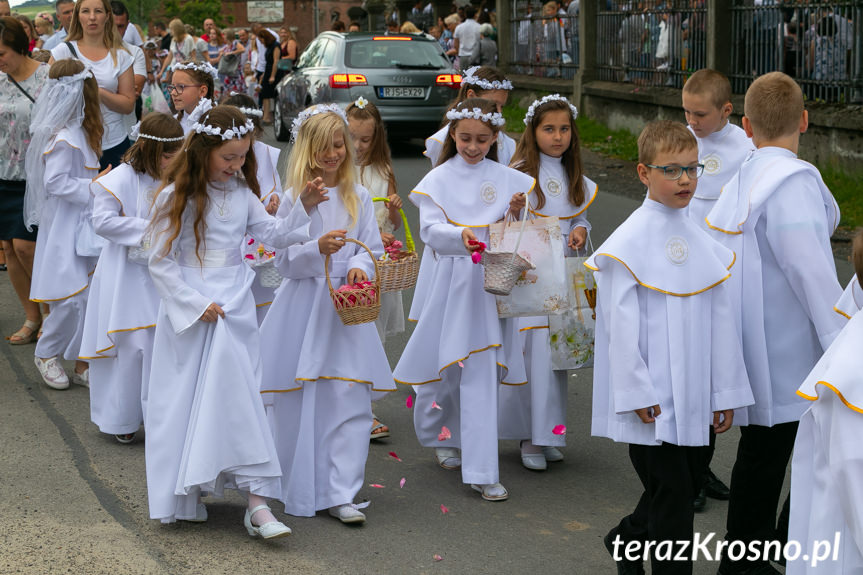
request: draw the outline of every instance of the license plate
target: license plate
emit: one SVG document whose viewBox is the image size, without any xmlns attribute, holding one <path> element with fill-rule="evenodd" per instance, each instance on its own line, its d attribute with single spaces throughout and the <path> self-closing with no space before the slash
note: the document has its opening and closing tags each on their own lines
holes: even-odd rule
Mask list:
<svg viewBox="0 0 863 575">
<path fill-rule="evenodd" d="M 378 87 L 378 98 L 424 98 L 425 94 L 425 89 L 422 87 Z"/>
</svg>

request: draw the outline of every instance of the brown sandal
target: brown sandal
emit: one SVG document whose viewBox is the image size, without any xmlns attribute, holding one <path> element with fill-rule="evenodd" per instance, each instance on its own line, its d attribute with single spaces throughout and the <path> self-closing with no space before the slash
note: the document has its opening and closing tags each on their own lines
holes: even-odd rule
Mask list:
<svg viewBox="0 0 863 575">
<path fill-rule="evenodd" d="M 41 322 L 36 322 L 29 320 L 25 320 L 24 325 L 17 331 L 7 338 L 11 346 L 12 345 L 24 345 L 36 342 L 41 326 Z"/>
</svg>

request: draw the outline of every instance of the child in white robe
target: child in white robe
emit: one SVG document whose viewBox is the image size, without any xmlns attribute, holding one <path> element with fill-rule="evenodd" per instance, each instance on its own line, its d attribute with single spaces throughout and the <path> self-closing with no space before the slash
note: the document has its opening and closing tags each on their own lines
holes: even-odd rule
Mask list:
<svg viewBox="0 0 863 575">
<path fill-rule="evenodd" d="M 90 182 L 99 175 L 99 157 L 101 148 L 102 124 L 96 80 L 80 60 L 66 59 L 54 62 L 49 72 L 48 86 L 42 91 L 34 107 L 31 128 L 32 138 L 27 153 L 27 189 L 25 197 L 25 218 L 28 226 L 39 225 L 39 232 L 36 244 L 30 297 L 33 301 L 50 304 L 51 312 L 44 321 L 42 335 L 36 345 L 34 361 L 47 385 L 55 389 L 69 388 L 69 379 L 59 359 L 60 355 L 70 360 L 78 358 L 86 311 L 87 291 L 97 258 L 77 255 L 76 240 L 82 232 L 83 218 L 90 201 Z M 78 360 L 72 380 L 85 386 L 88 382 L 87 362 Z"/>
<path fill-rule="evenodd" d="M 213 107 L 214 101 L 214 83 L 218 76 L 217 70 L 208 63 L 187 62 L 174 64 L 173 68 L 172 83 L 167 86 L 174 108 L 177 112 L 175 118 L 181 123 L 185 134 L 189 133 L 192 125 L 197 122 L 202 115 Z"/>
<path fill-rule="evenodd" d="M 113 434 L 120 443 L 131 443 L 144 420 L 144 407 L 152 357 L 153 340 L 160 299 L 148 271 L 148 247 L 150 239 L 146 233 L 156 192 L 160 185 L 161 175 L 174 155 L 179 151 L 185 138 L 179 122 L 167 114 L 151 113 L 132 131 L 137 133 L 137 140 L 126 154 L 125 162 L 89 185 L 94 197 L 92 218 L 95 232 L 108 241 L 102 250 L 90 287 L 80 358 L 90 362 L 90 405 L 91 419 L 103 433 Z"/>
<path fill-rule="evenodd" d="M 727 284 L 736 255 L 708 236 L 685 213 L 701 170 L 696 140 L 682 124 L 669 121 L 649 122 L 639 137 L 638 177 L 649 189 L 644 203 L 600 246 L 584 265 L 595 271 L 597 294 L 592 434 L 629 444 L 629 456 L 645 490 L 634 510 L 606 535 L 604 542 L 621 572 L 644 573 L 642 563 L 623 556 L 623 549 L 633 545 L 641 556 L 647 551 L 646 543 L 673 545 L 672 553 L 651 549 L 652 573 L 692 573 L 692 561 L 671 561 L 681 542 L 693 541 L 693 499 L 700 485 L 711 425 L 718 434 L 732 427 L 734 410 L 753 403 Z"/>
<path fill-rule="evenodd" d="M 839 223 L 839 209 L 815 166 L 796 158 L 800 136 L 809 123 L 801 89 L 794 80 L 779 71 L 759 76 L 746 93 L 743 127 L 758 149 L 745 160 L 736 176 L 727 183 L 706 220 L 715 238 L 738 253 L 737 273 L 732 277 L 732 296 L 741 325 L 746 365 L 756 403 L 745 411 L 749 423 L 741 421 L 741 434 L 731 480 L 726 540 L 747 545 L 752 541 L 785 541 L 787 521 L 787 502 L 777 524 L 776 512 L 800 417 L 808 405 L 795 391 L 847 321 L 832 310 L 841 293 L 829 238 Z M 765 568 L 764 561 L 732 560 L 726 554 L 719 569 L 725 574 L 745 573 L 748 569 Z"/>
<path fill-rule="evenodd" d="M 289 535 L 291 530 L 275 519 L 263 498 L 281 495 L 281 471 L 259 393 L 261 369 L 258 329 L 250 287 L 255 274 L 242 260 L 241 243 L 246 232 L 281 249 L 308 237 L 309 211 L 316 200 L 306 196 L 281 220 L 268 215 L 260 201 L 254 152 L 251 148 L 253 125 L 233 106 L 219 106 L 204 114 L 169 167 L 164 181 L 171 182 L 160 191 L 156 201 L 149 269 L 162 300 L 157 321 L 145 417 L 147 481 L 150 517 L 166 523 L 178 520 L 205 521 L 207 508 L 199 501 L 203 491 L 220 497 L 225 486 L 249 493 L 244 524 L 250 535 L 268 539 Z"/>
<path fill-rule="evenodd" d="M 524 363 L 515 320 L 498 318 L 495 297 L 484 290 L 484 269 L 472 262 L 471 254 L 489 241 L 489 225 L 503 219 L 508 212 L 517 219 L 535 183 L 533 178 L 494 161 L 496 140 L 503 121 L 493 102 L 476 98 L 466 100 L 447 113 L 451 123 L 438 168 L 433 169 L 415 188 L 409 197 L 420 209 L 420 234 L 427 247 L 429 269 L 426 302 L 394 373 L 398 383 L 418 386 L 413 409 L 416 433 L 422 446 L 435 448 L 437 463 L 446 469 L 461 468 L 462 481 L 481 493 L 484 500 L 495 501 L 505 500 L 509 494 L 499 480 L 498 453 L 498 384 L 524 384 Z M 453 183 L 459 183 L 455 194 Z"/>
<path fill-rule="evenodd" d="M 401 224 L 400 210 L 403 204 L 397 193 L 395 177 L 392 166 L 390 149 L 387 140 L 385 125 L 376 106 L 361 97 L 345 108 L 355 152 L 357 178 L 360 184 L 367 189 L 374 199 L 386 198 L 386 202 L 374 201 L 375 215 L 381 235 L 381 239 L 385 249 L 396 241 L 395 232 Z M 405 331 L 405 324 L 402 291 L 382 293 L 380 312 L 375 323 L 383 344 L 387 337 Z M 382 439 L 390 436 L 389 427 L 382 422 L 373 413 L 373 424 L 370 439 Z M 373 401 L 379 399 L 378 394 L 373 394 Z"/>
<path fill-rule="evenodd" d="M 597 185 L 583 175 L 578 134 L 575 122 L 577 110 L 567 99 L 555 94 L 532 102 L 524 120 L 526 128 L 513 157 L 511 166 L 535 178 L 538 184 L 530 198 L 529 208 L 533 217 L 558 216 L 565 248 L 576 250 L 584 248 L 590 227 L 585 211 L 596 198 Z M 518 323 L 523 341 L 528 384 L 523 386 L 504 386 L 500 392 L 500 438 L 520 440 L 522 465 L 531 470 L 546 470 L 548 461 L 557 462 L 564 458 L 558 447 L 565 446 L 565 435 L 552 433 L 556 426 L 566 423 L 567 401 L 567 371 L 552 371 L 548 316 L 519 318 Z"/>
<path fill-rule="evenodd" d="M 863 489 L 859 483 L 863 472 L 863 453 L 860 449 L 859 439 L 863 433 L 863 387 L 860 382 L 863 369 L 860 351 L 863 347 L 863 315 L 855 313 L 797 391 L 798 395 L 810 401 L 810 406 L 800 419 L 792 460 L 789 540 L 798 542 L 807 559 L 788 560 L 785 572 L 790 575 L 842 574 L 863 573 Z M 854 280 L 861 287 L 856 277 L 863 277 L 863 233 L 858 233 L 854 240 L 853 260 L 857 274 Z"/>
<path fill-rule="evenodd" d="M 261 124 L 263 113 L 252 98 L 243 93 L 234 93 L 222 100 L 221 104 L 234 106 L 240 109 L 255 126 L 255 140 L 253 147 L 258 164 L 257 177 L 261 191 L 261 201 L 266 207 L 268 214 L 276 215 L 284 193 L 277 167 L 281 150 L 267 144 L 259 139 L 263 136 L 263 128 Z M 255 301 L 258 324 L 261 325 L 273 300 L 275 288 L 262 285 L 260 275 L 252 285 L 252 291 Z M 256 250 L 259 244 L 254 238 L 246 237 L 246 254 Z M 264 247 L 269 250 L 269 246 Z"/>
<path fill-rule="evenodd" d="M 345 523 L 363 523 L 366 517 L 353 503 L 362 486 L 372 424 L 371 391 L 390 391 L 396 389 L 389 364 L 373 322 L 345 326 L 338 316 L 328 289 L 325 268 L 326 255 L 330 255 L 329 276 L 333 289 L 374 279 L 374 260 L 384 253 L 369 193 L 355 182 L 353 151 L 344 112 L 334 104 L 315 106 L 300 113 L 294 129 L 295 140 L 285 180 L 289 190 L 278 213 L 287 213 L 302 190 L 321 190 L 327 197 L 311 214 L 310 241 L 276 252 L 277 267 L 285 278 L 262 325 L 264 380 L 261 389 L 282 467 L 283 481 L 280 497 L 289 515 L 314 516 L 317 511 L 328 509 L 330 514 Z M 344 241 L 349 237 L 367 245 L 372 255 L 357 244 Z"/>
<path fill-rule="evenodd" d="M 702 228 L 707 229 L 705 218 L 720 195 L 723 185 L 736 174 L 744 160 L 756 148 L 742 128 L 729 122 L 729 118 L 733 110 L 730 81 L 721 73 L 711 69 L 701 69 L 687 79 L 682 91 L 682 104 L 689 129 L 697 138 L 699 150 L 699 162 L 705 166 L 704 171 L 688 209 L 690 217 Z"/>
</svg>

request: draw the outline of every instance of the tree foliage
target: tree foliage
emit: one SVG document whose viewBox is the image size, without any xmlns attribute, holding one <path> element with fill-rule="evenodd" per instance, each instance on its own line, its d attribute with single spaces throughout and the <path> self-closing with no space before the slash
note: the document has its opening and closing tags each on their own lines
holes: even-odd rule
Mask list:
<svg viewBox="0 0 863 575">
<path fill-rule="evenodd" d="M 180 18 L 184 24 L 191 24 L 198 30 L 202 32 L 201 27 L 204 20 L 210 17 L 221 28 L 233 21 L 232 17 L 226 18 L 221 12 L 222 1 L 218 0 L 140 0 L 146 3 L 151 3 L 154 10 L 161 6 L 161 12 L 174 18 Z"/>
</svg>

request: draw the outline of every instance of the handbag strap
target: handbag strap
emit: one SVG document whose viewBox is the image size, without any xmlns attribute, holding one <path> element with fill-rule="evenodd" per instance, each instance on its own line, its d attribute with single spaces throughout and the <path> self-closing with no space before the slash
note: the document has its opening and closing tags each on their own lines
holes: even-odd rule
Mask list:
<svg viewBox="0 0 863 575">
<path fill-rule="evenodd" d="M 510 261 L 510 266 L 514 263 L 517 252 L 525 230 L 528 217 L 527 218 L 528 213 L 527 204 L 524 209 L 524 213 L 522 219 L 522 225 L 521 223 L 519 234 L 516 241 Z"/>
<path fill-rule="evenodd" d="M 12 83 L 32 102 L 30 103 L 35 103 L 35 99 L 9 74 L 6 75 Z"/>
</svg>

